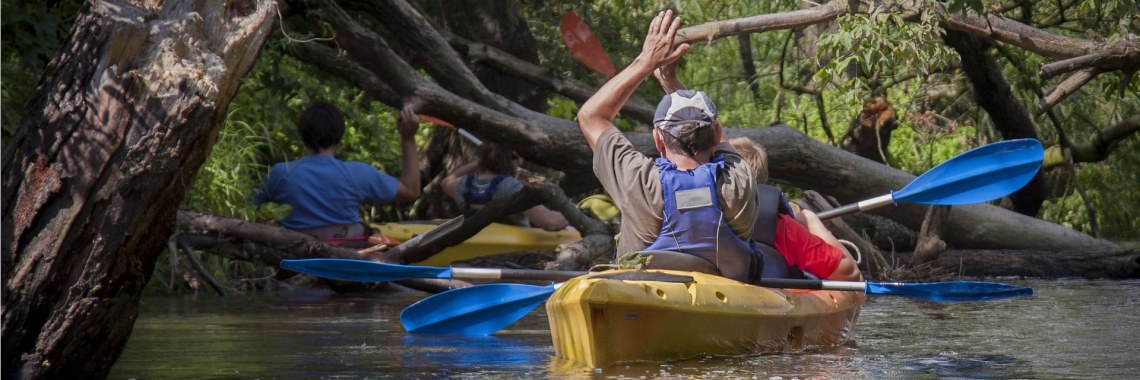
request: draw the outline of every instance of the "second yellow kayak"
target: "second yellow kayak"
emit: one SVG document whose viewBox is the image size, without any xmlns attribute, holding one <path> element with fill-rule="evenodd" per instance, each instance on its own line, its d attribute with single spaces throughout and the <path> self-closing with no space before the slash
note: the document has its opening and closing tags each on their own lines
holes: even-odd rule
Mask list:
<svg viewBox="0 0 1140 380">
<path fill-rule="evenodd" d="M 537 228 L 524 227 L 497 223 L 492 223 L 477 234 L 459 245 L 448 248 L 423 261 L 413 264 L 429 266 L 445 266 L 457 261 L 466 260 L 489 255 L 526 251 L 551 250 L 562 244 L 574 242 L 581 239 L 580 233 L 572 229 L 557 231 L 547 231 Z M 421 221 L 419 222 L 410 222 L 390 223 L 374 225 L 383 235 L 402 242 L 429 231 L 444 221 Z"/>
</svg>

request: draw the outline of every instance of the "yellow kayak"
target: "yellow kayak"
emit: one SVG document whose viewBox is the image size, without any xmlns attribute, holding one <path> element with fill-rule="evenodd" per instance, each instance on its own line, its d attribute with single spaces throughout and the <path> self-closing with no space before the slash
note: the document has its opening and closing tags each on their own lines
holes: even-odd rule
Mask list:
<svg viewBox="0 0 1140 380">
<path fill-rule="evenodd" d="M 554 231 L 496 223 L 492 223 L 475 235 L 461 244 L 447 248 L 426 260 L 412 264 L 430 266 L 445 266 L 453 262 L 490 255 L 524 251 L 551 250 L 562 244 L 574 242 L 581 239 L 580 233 L 572 229 Z M 379 224 L 372 225 L 385 236 L 403 242 L 434 229 L 445 221 L 438 220 L 434 221 L 407 222 Z"/>
<path fill-rule="evenodd" d="M 575 278 L 561 285 L 545 303 L 556 356 L 595 367 L 603 367 L 622 362 L 679 360 L 703 355 L 732 355 L 756 353 L 773 353 L 833 348 L 843 344 L 851 335 L 866 295 L 857 291 L 789 290 L 758 287 L 718 276 L 694 272 L 662 270 L 637 271 L 623 270 L 597 273 Z"/>
</svg>

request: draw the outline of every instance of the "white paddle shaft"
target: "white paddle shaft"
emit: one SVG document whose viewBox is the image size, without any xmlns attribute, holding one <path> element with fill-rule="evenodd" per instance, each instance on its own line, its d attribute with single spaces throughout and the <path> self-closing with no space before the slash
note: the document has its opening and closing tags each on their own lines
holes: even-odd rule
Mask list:
<svg viewBox="0 0 1140 380">
<path fill-rule="evenodd" d="M 886 194 L 881 196 L 870 199 L 863 201 L 858 202 L 858 207 L 860 211 L 865 211 L 888 205 L 892 204 L 894 202 L 893 198 L 893 194 Z"/>
<path fill-rule="evenodd" d="M 502 270 L 495 268 L 478 268 L 456 267 L 452 267 L 451 270 L 453 278 L 471 279 L 484 279 L 495 280 L 502 279 Z"/>
</svg>

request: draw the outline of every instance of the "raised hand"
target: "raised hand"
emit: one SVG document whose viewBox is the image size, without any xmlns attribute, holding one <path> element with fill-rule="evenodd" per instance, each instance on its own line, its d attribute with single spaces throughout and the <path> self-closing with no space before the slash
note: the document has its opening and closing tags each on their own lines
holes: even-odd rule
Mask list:
<svg viewBox="0 0 1140 380">
<path fill-rule="evenodd" d="M 411 104 L 405 104 L 397 118 L 397 129 L 402 138 L 407 139 L 413 138 L 419 126 L 420 121 Z"/>
<path fill-rule="evenodd" d="M 674 63 L 692 47 L 687 43 L 675 45 L 674 41 L 682 20 L 679 16 L 674 19 L 672 10 L 666 10 L 659 13 L 652 21 L 649 27 L 642 51 L 639 58 L 644 59 L 651 67 L 656 68 Z"/>
</svg>

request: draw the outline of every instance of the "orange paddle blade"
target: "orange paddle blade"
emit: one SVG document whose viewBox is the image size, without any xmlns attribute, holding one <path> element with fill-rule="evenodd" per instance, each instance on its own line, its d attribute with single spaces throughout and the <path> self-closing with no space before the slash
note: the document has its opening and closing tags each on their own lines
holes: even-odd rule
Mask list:
<svg viewBox="0 0 1140 380">
<path fill-rule="evenodd" d="M 571 11 L 567 11 L 562 17 L 561 28 L 561 33 L 565 43 L 574 57 L 591 69 L 610 77 L 616 75 L 616 70 L 610 59 L 586 23 Z"/>
<path fill-rule="evenodd" d="M 456 129 L 453 125 L 442 120 L 434 117 L 422 114 L 417 114 L 417 115 L 421 121 L 429 122 L 437 125 L 453 129 Z"/>
</svg>

